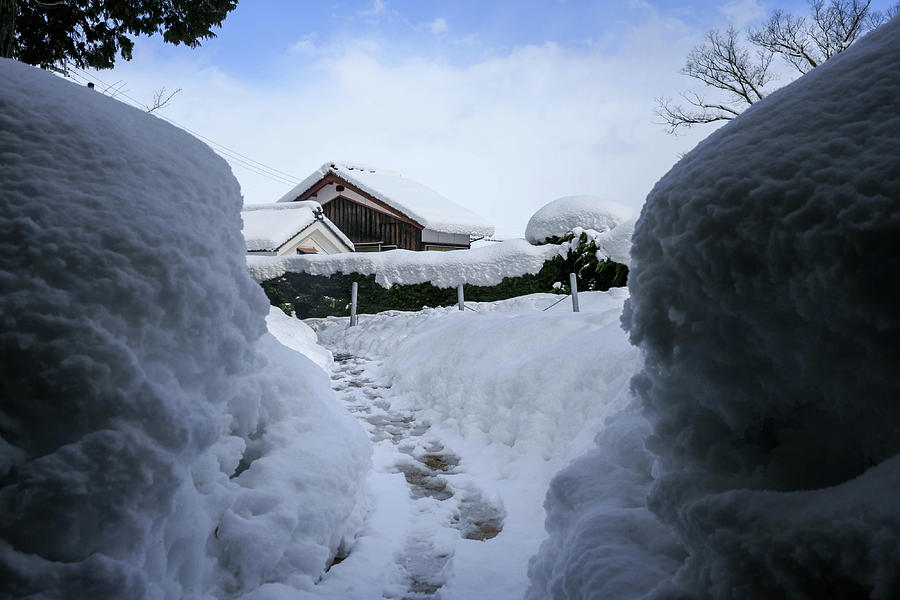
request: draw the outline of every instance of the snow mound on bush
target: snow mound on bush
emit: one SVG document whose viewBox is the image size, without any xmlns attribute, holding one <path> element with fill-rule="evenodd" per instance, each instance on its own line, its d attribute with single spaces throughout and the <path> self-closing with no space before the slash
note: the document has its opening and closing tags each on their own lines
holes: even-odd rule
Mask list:
<svg viewBox="0 0 900 600">
<path fill-rule="evenodd" d="M 577 227 L 602 233 L 612 229 L 633 215 L 633 211 L 623 205 L 594 196 L 586 195 L 562 197 L 547 204 L 532 215 L 526 227 L 525 238 L 530 244 L 543 244 L 549 237 L 565 235 Z"/>
<path fill-rule="evenodd" d="M 0 176 L 0 277 L 2 281 L 0 345 L 0 568 L 4 596 L 171 598 L 210 598 L 242 595 L 266 584 L 310 589 L 342 541 L 352 538 L 361 521 L 363 483 L 371 450 L 359 426 L 335 406 L 326 375 L 304 357 L 280 345 L 265 330 L 266 298 L 245 272 L 240 190 L 226 163 L 196 139 L 160 120 L 40 70 L 4 59 L 0 60 L 0 142 L 4 164 Z"/>
</svg>

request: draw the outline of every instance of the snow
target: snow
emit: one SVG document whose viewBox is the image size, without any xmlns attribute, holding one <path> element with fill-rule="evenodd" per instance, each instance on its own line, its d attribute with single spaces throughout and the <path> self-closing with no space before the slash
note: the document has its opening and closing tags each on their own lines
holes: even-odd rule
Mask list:
<svg viewBox="0 0 900 600">
<path fill-rule="evenodd" d="M 861 597 L 886 599 L 900 596 L 897 553 L 900 542 L 900 429 L 897 290 L 891 283 L 900 271 L 900 110 L 900 19 L 893 20 L 802 78 L 765 99 L 716 132 L 685 157 L 653 187 L 634 230 L 628 300 L 623 320 L 646 361 L 631 385 L 641 401 L 598 435 L 598 450 L 577 461 L 554 480 L 547 501 L 549 538 L 531 564 L 531 598 L 773 598 Z M 639 446 L 645 436 L 652 459 Z"/>
<path fill-rule="evenodd" d="M 334 364 L 332 353 L 318 344 L 317 333 L 301 320 L 288 316 L 279 308 L 270 305 L 266 321 L 268 331 L 284 346 L 306 357 L 323 369 L 326 373 L 330 372 Z"/>
<path fill-rule="evenodd" d="M 321 206 L 316 201 L 305 201 L 286 204 L 258 204 L 244 205 L 242 209 L 243 233 L 247 251 L 275 251 L 320 218 L 326 226 L 350 248 L 354 248 L 352 242 L 328 219 L 321 214 Z"/>
<path fill-rule="evenodd" d="M 473 600 L 522 597 L 528 585 L 527 564 L 544 539 L 542 504 L 551 478 L 571 460 L 587 452 L 608 417 L 624 409 L 630 401 L 629 380 L 641 363 L 637 352 L 618 323 L 627 290 L 580 293 L 581 313 L 572 313 L 571 303 L 553 294 L 537 294 L 491 303 L 467 302 L 472 311 L 459 312 L 455 307 L 408 312 L 391 311 L 374 315 L 359 315 L 359 325 L 348 329 L 346 318 L 307 319 L 318 333 L 320 341 L 336 353 L 349 353 L 372 361 L 363 375 L 389 388 L 391 404 L 409 410 L 419 422 L 430 423 L 429 433 L 461 458 L 458 473 L 446 477 L 459 497 L 474 493 L 487 505 L 502 508 L 503 528 L 497 537 L 483 541 L 461 539 L 458 533 L 447 537 L 447 513 L 453 510 L 455 499 L 435 504 L 416 500 L 412 508 L 419 525 L 410 535 L 421 541 L 424 530 L 439 530 L 433 545 L 452 557 L 440 576 L 446 578 L 439 594 L 443 600 Z M 333 568 L 321 587 L 346 600 L 372 598 L 372 587 L 367 595 L 347 591 L 345 569 L 354 569 L 356 579 L 379 581 L 379 575 L 358 564 Z M 364 547 L 372 535 L 385 548 L 403 548 L 403 541 L 374 525 L 356 547 Z M 386 470 L 397 460 L 388 441 L 375 444 L 375 465 Z M 375 514 L 390 512 L 385 506 L 396 504 L 396 488 L 387 496 L 375 495 Z M 356 556 L 360 564 L 375 565 L 375 558 Z M 375 473 L 387 480 L 389 473 Z"/>
<path fill-rule="evenodd" d="M 572 229 L 573 239 L 560 245 L 561 247 L 560 255 L 564 255 L 570 250 L 574 251 L 578 248 L 582 232 L 586 235 L 588 241 L 594 243 L 597 249 L 596 255 L 599 260 L 608 260 L 629 266 L 631 262 L 631 237 L 634 229 L 635 219 L 631 218 L 610 229 L 601 232 L 591 229 L 584 230 L 580 226 Z"/>
<path fill-rule="evenodd" d="M 226 163 L 196 139 L 156 118 L 40 70 L 2 58 L 0 106 L 2 281 L 0 343 L 3 399 L 0 411 L 0 561 L 6 595 L 54 598 L 120 597 L 165 599 L 238 597 L 276 586 L 288 596 L 313 587 L 337 549 L 358 535 L 369 501 L 365 486 L 372 448 L 359 424 L 336 405 L 325 374 L 313 362 L 279 344 L 266 330 L 267 301 L 259 288 L 246 274 L 240 224 L 241 192 Z"/>
<path fill-rule="evenodd" d="M 525 239 L 532 244 L 542 244 L 552 236 L 562 237 L 577 227 L 602 233 L 609 231 L 632 216 L 633 212 L 629 207 L 595 196 L 582 195 L 578 196 L 568 196 L 557 199 L 545 205 L 533 214 L 526 227 Z"/>
<path fill-rule="evenodd" d="M 277 201 L 283 203 L 293 201 L 324 177 L 331 173 L 413 219 L 425 228 L 444 233 L 490 236 L 494 233 L 494 227 L 469 210 L 453 202 L 420 183 L 402 177 L 399 173 L 366 166 L 333 161 L 326 163 Z"/>
<path fill-rule="evenodd" d="M 513 239 L 481 248 L 446 252 L 431 251 L 419 252 L 399 249 L 381 253 L 351 253 L 332 255 L 304 255 L 275 257 L 247 256 L 247 265 L 252 278 L 261 282 L 279 277 L 290 271 L 329 276 L 339 272 L 347 273 L 374 274 L 377 284 L 387 288 L 395 284 L 411 284 L 429 282 L 440 288 L 455 287 L 462 283 L 481 286 L 498 285 L 505 278 L 538 273 L 545 262 L 560 252 L 565 254 L 566 248 L 550 245 L 535 247 L 520 239 Z"/>
</svg>

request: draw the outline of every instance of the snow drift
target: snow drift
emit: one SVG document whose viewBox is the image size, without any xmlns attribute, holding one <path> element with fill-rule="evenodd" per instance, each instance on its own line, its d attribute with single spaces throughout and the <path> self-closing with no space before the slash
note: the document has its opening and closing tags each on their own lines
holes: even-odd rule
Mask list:
<svg viewBox="0 0 900 600">
<path fill-rule="evenodd" d="M 267 584 L 267 592 L 313 586 L 340 544 L 349 542 L 360 522 L 361 494 L 370 448 L 357 424 L 335 407 L 324 372 L 265 333 L 266 298 L 245 272 L 238 185 L 225 162 L 197 140 L 160 120 L 37 69 L 0 59 L 0 151 L 4 163 L 0 174 L 0 277 L 2 281 L 0 347 L 0 570 L 4 597 L 39 595 L 43 598 L 197 598 L 238 596 Z"/>
<path fill-rule="evenodd" d="M 900 596 L 897 550 L 900 546 L 900 402 L 900 362 L 896 342 L 900 333 L 900 296 L 895 285 L 900 260 L 900 19 L 895 19 L 798 81 L 775 93 L 714 134 L 678 163 L 653 189 L 634 230 L 629 299 L 623 320 L 645 357 L 645 366 L 632 382 L 652 425 L 647 443 L 656 458 L 648 505 L 683 546 L 687 555 L 672 576 L 654 567 L 667 552 L 643 546 L 647 561 L 631 561 L 627 568 L 659 585 L 640 589 L 657 598 L 793 598 L 860 597 L 886 599 Z M 553 561 L 549 545 L 533 563 L 533 589 L 561 599 L 591 597 L 591 580 L 612 578 L 623 573 L 620 562 L 602 554 L 562 578 L 582 586 L 554 587 L 548 573 L 567 571 L 567 565 Z M 571 477 L 558 478 L 547 501 L 551 539 L 578 543 L 564 523 L 580 516 L 558 498 L 572 497 Z M 600 528 L 592 532 L 596 545 L 612 540 L 628 555 L 650 528 L 640 525 L 626 541 Z M 598 486 L 602 494 L 586 511 L 620 493 L 590 479 L 574 487 Z M 620 476 L 598 468 L 596 478 Z M 635 597 L 622 591 L 602 597 Z"/>
</svg>

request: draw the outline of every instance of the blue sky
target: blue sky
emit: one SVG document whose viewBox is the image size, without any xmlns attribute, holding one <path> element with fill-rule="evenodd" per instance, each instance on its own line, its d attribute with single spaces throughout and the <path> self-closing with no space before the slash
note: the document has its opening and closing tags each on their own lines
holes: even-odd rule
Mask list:
<svg viewBox="0 0 900 600">
<path fill-rule="evenodd" d="M 327 160 L 345 160 L 400 171 L 488 218 L 503 236 L 521 236 L 529 216 L 544 204 L 566 194 L 594 194 L 638 209 L 654 183 L 688 150 L 714 129 L 706 126 L 674 138 L 653 122 L 655 100 L 691 88 L 691 81 L 679 74 L 685 56 L 709 29 L 753 24 L 775 6 L 804 13 L 806 2 L 776 3 L 759 0 L 672 2 L 629 0 L 623 2 L 547 1 L 390 0 L 332 1 L 242 0 L 213 39 L 194 49 L 164 45 L 158 37 L 137 39 L 134 60 L 95 77 L 118 86 L 139 102 L 148 102 L 159 87 L 182 90 L 161 114 L 221 145 L 249 202 L 271 202 L 290 189 L 290 182 L 262 175 L 234 151 L 284 173 L 281 178 L 297 182 Z"/>
</svg>

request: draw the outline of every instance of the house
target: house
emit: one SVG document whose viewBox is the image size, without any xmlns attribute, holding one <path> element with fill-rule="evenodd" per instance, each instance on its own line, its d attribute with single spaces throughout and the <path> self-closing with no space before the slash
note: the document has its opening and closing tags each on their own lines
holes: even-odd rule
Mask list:
<svg viewBox="0 0 900 600">
<path fill-rule="evenodd" d="M 243 233 L 248 254 L 261 255 L 311 254 L 330 254 L 355 251 L 353 244 L 324 214 L 322 208 L 317 202 L 308 201 L 285 204 L 270 203 L 266 204 L 245 205 L 242 210 Z"/>
<path fill-rule="evenodd" d="M 449 250 L 469 248 L 471 240 L 494 234 L 494 228 L 480 217 L 418 182 L 405 178 L 396 172 L 329 161 L 280 199 L 279 204 L 313 200 L 321 203 L 325 215 L 351 239 L 357 251 L 380 251 L 400 248 L 412 250 Z"/>
</svg>

